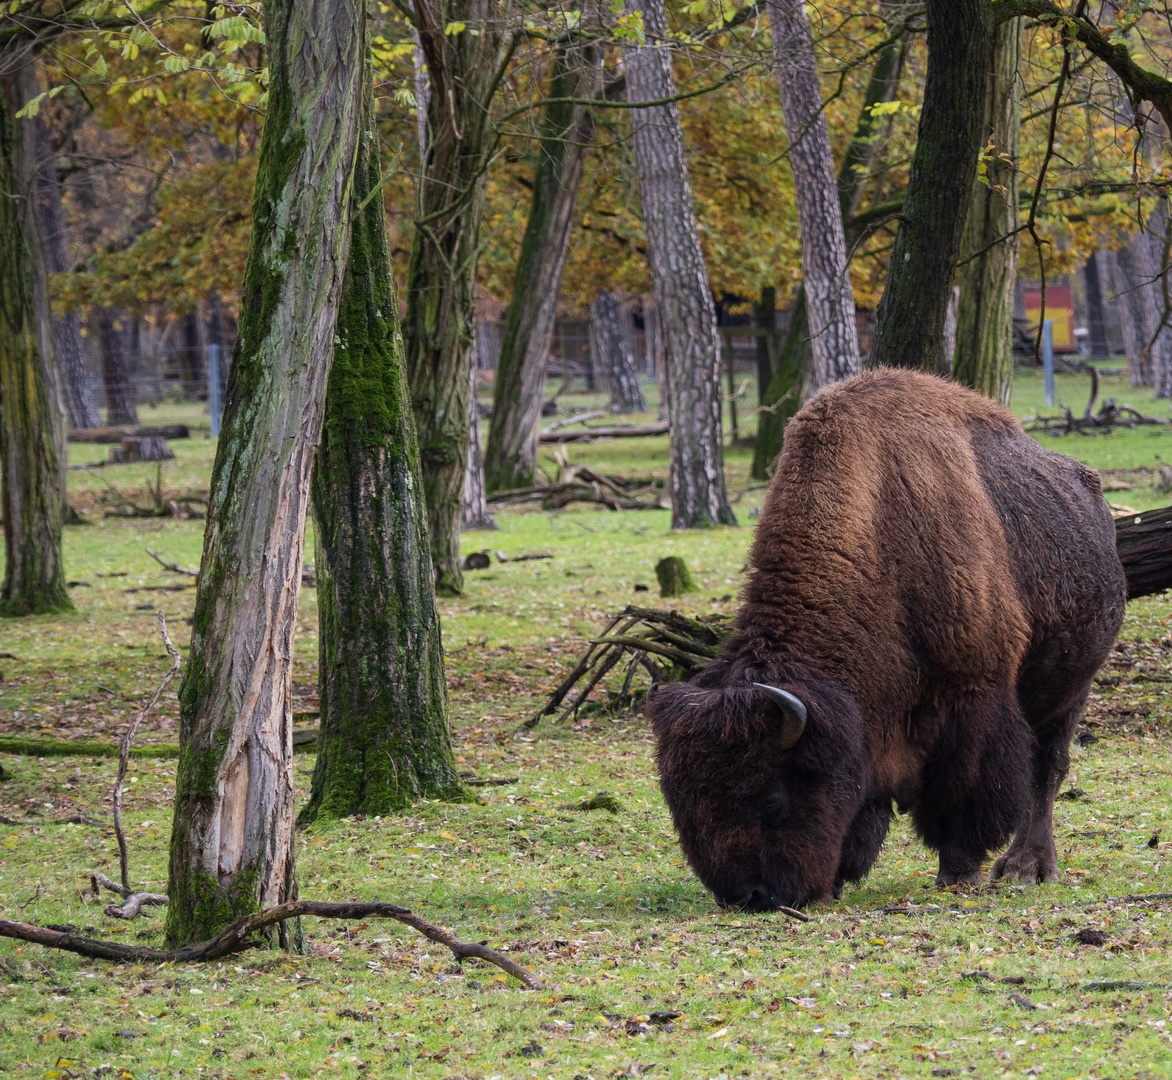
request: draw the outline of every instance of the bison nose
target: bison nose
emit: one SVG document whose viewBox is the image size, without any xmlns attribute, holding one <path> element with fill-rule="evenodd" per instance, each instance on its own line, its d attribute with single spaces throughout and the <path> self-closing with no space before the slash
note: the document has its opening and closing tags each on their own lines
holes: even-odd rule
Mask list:
<svg viewBox="0 0 1172 1080">
<path fill-rule="evenodd" d="M 778 900 L 773 896 L 772 891 L 763 885 L 759 884 L 753 886 L 741 895 L 739 899 L 729 905 L 749 912 L 760 912 L 774 910 L 778 905 Z"/>
</svg>

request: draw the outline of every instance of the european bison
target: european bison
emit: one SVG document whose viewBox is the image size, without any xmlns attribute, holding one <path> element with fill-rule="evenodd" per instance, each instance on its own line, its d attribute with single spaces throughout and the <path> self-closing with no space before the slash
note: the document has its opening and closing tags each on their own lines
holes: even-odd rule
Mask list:
<svg viewBox="0 0 1172 1080">
<path fill-rule="evenodd" d="M 1031 882 L 1057 880 L 1058 868 L 1052 832 L 1052 803 L 1068 767 L 1070 742 L 1094 676 L 1120 628 L 1127 590 L 1097 476 L 1068 457 L 1046 451 L 1023 433 L 1011 413 L 986 398 L 933 376 L 886 368 L 823 389 L 792 419 L 751 550 L 752 569 L 734 632 L 715 661 L 689 682 L 667 685 L 648 699 L 662 787 L 684 850 L 696 873 L 722 904 L 757 911 L 839 896 L 844 882 L 861 880 L 879 856 L 895 803 L 939 856 L 938 885 L 978 882 L 987 853 L 1015 837 L 992 874 Z"/>
</svg>

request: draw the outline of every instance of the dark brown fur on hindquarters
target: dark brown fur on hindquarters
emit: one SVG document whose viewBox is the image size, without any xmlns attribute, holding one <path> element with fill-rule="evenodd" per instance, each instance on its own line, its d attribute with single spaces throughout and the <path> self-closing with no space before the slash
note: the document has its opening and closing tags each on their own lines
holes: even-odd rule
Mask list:
<svg viewBox="0 0 1172 1080">
<path fill-rule="evenodd" d="M 989 400 L 931 375 L 883 369 L 823 389 L 791 422 L 751 551 L 751 571 L 736 629 L 715 661 L 688 682 L 664 687 L 649 698 L 647 712 L 657 738 L 660 780 L 686 856 L 720 903 L 760 910 L 829 898 L 868 872 L 883 845 L 894 802 L 940 856 L 939 885 L 976 882 L 988 853 L 1015 837 L 993 874 L 1048 881 L 1057 875 L 1051 819 L 1053 801 L 1067 768 L 1069 744 L 1095 672 L 1109 651 L 1122 620 L 1126 585 L 1096 475 L 1063 455 L 1048 452 L 1023 433 L 1011 413 Z M 806 707 L 800 725 L 784 697 L 770 698 L 753 683 L 783 689 Z"/>
</svg>

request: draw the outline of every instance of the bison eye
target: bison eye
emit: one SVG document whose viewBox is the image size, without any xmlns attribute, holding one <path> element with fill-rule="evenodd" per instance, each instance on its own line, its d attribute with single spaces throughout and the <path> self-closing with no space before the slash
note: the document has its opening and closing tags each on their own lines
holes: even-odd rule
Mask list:
<svg viewBox="0 0 1172 1080">
<path fill-rule="evenodd" d="M 790 795 L 787 787 L 782 781 L 778 781 L 765 789 L 760 802 L 760 808 L 762 819 L 766 825 L 775 828 L 780 826 L 788 816 L 790 812 Z"/>
</svg>

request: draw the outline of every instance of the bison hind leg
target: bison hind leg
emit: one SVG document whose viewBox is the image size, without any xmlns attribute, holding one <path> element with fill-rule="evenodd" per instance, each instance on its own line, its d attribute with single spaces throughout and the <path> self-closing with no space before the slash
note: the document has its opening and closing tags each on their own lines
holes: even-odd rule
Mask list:
<svg viewBox="0 0 1172 1080">
<path fill-rule="evenodd" d="M 845 882 L 857 882 L 864 878 L 877 859 L 887 833 L 892 815 L 891 798 L 872 800 L 862 806 L 852 822 L 844 841 L 841 858 L 834 885 L 834 897 L 840 897 Z"/>
<path fill-rule="evenodd" d="M 923 773 L 920 796 L 912 812 L 915 826 L 927 845 L 939 852 L 938 888 L 958 884 L 979 884 L 983 879 L 981 867 L 989 852 L 1003 845 L 1014 832 L 1028 803 L 1034 738 L 1014 694 L 1006 687 L 955 703 Z"/>
</svg>

